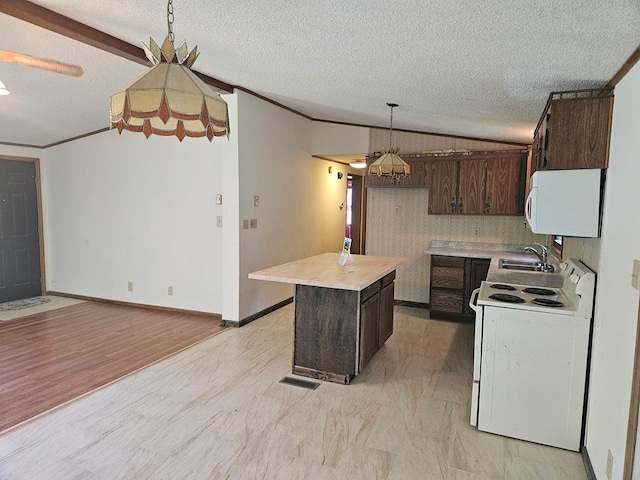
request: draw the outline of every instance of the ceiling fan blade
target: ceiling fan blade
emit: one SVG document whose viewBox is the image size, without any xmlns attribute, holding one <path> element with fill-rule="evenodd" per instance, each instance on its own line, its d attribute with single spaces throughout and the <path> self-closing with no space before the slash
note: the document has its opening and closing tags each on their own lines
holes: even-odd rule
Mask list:
<svg viewBox="0 0 640 480">
<path fill-rule="evenodd" d="M 40 69 L 72 76 L 79 77 L 84 74 L 82 67 L 53 60 L 0 50 L 0 61 L 8 62 Z"/>
</svg>

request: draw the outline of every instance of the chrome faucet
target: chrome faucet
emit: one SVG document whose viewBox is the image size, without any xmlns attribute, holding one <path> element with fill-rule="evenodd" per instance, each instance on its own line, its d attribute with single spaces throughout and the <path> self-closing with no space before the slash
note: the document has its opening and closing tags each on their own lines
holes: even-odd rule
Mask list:
<svg viewBox="0 0 640 480">
<path fill-rule="evenodd" d="M 553 265 L 547 263 L 548 257 L 548 249 L 546 246 L 539 243 L 534 243 L 540 247 L 540 252 L 533 246 L 528 246 L 524 248 L 523 252 L 528 253 L 533 253 L 540 259 L 541 267 L 542 271 L 547 272 L 553 272 L 554 270 Z"/>
</svg>

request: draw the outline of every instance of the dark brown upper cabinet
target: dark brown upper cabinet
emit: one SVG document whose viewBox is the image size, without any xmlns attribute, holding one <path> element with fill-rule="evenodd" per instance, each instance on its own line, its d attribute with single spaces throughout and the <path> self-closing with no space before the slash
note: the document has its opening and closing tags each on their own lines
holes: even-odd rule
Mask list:
<svg viewBox="0 0 640 480">
<path fill-rule="evenodd" d="M 613 102 L 613 88 L 603 89 L 577 90 L 551 93 L 534 134 L 532 156 L 531 174 L 536 170 L 589 169 L 598 168 L 607 168 L 608 162 Z"/>
<path fill-rule="evenodd" d="M 433 159 L 428 162 L 430 168 L 426 169 L 430 172 L 427 184 L 430 189 L 429 196 L 429 214 L 478 215 L 523 215 L 525 178 L 527 155 L 527 150 L 517 150 L 515 151 L 478 152 L 455 159 Z"/>
</svg>

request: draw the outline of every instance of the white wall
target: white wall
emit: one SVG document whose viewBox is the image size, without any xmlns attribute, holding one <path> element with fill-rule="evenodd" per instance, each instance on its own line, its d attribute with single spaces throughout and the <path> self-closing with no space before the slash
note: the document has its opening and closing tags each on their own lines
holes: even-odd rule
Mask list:
<svg viewBox="0 0 640 480">
<path fill-rule="evenodd" d="M 222 304 L 220 312 L 224 320 L 239 321 L 239 270 L 240 246 L 239 242 L 240 228 L 239 200 L 238 125 L 238 95 L 224 95 L 224 99 L 227 100 L 230 125 L 230 132 L 229 140 L 221 144 L 223 162 L 221 166 L 222 173 L 221 177 L 222 181 L 221 190 L 223 197 L 222 211 L 223 215 L 221 262 L 222 266 Z"/>
<path fill-rule="evenodd" d="M 38 148 L 16 146 L 10 145 L 0 144 L 0 156 L 10 156 L 32 158 L 42 158 L 43 150 Z"/>
<path fill-rule="evenodd" d="M 636 64 L 615 89 L 615 93 L 610 158 L 605 196 L 601 244 L 601 257 L 598 274 L 596 304 L 594 316 L 594 332 L 588 407 L 586 444 L 589 455 L 598 479 L 606 480 L 607 451 L 611 450 L 614 460 L 613 479 L 622 479 L 633 365 L 635 338 L 638 315 L 639 295 L 630 282 L 634 258 L 640 258 L 640 216 L 637 212 L 640 202 L 640 191 L 637 186 L 640 175 L 640 135 L 640 64 Z"/>
<path fill-rule="evenodd" d="M 247 273 L 327 251 L 338 252 L 341 248 L 346 218 L 346 208 L 340 209 L 338 204 L 346 201 L 346 166 L 311 157 L 311 121 L 240 91 L 238 97 L 239 126 L 238 130 L 240 177 L 240 295 L 239 301 L 240 319 L 245 318 L 293 295 L 293 287 L 289 285 L 248 279 Z M 258 219 L 258 229 L 242 229 L 243 219 Z M 260 197 L 260 205 L 256 208 L 253 202 L 256 195 Z M 344 174 L 341 180 L 336 179 L 338 170 Z M 332 174 L 327 173 L 329 165 L 335 167 Z"/>
<path fill-rule="evenodd" d="M 335 155 L 364 154 L 369 152 L 369 129 L 364 127 L 348 126 L 316 121 L 312 122 L 312 136 L 311 153 L 314 155 Z"/>
<path fill-rule="evenodd" d="M 46 149 L 42 163 L 47 290 L 138 303 L 220 313 L 222 281 L 222 229 L 216 227 L 216 216 L 221 214 L 223 208 L 215 205 L 215 194 L 221 192 L 221 143 L 227 139 L 186 139 L 181 143 L 176 138 L 152 136 L 148 139 L 140 134 L 112 130 Z M 134 292 L 127 292 L 127 281 L 134 281 Z M 167 296 L 167 286 L 174 286 L 174 296 Z"/>
</svg>

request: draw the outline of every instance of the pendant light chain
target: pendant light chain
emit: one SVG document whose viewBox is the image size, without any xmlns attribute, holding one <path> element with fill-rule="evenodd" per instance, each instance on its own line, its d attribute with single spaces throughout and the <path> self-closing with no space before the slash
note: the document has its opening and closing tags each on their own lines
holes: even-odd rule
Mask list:
<svg viewBox="0 0 640 480">
<path fill-rule="evenodd" d="M 173 30 L 174 13 L 173 10 L 173 2 L 172 0 L 168 0 L 167 11 L 167 16 L 168 36 L 173 44 L 175 40 Z"/>
<path fill-rule="evenodd" d="M 389 149 L 391 150 L 393 147 L 392 139 L 393 125 L 393 108 L 395 108 L 391 105 L 390 104 L 391 109 L 390 118 L 390 134 Z"/>
</svg>

